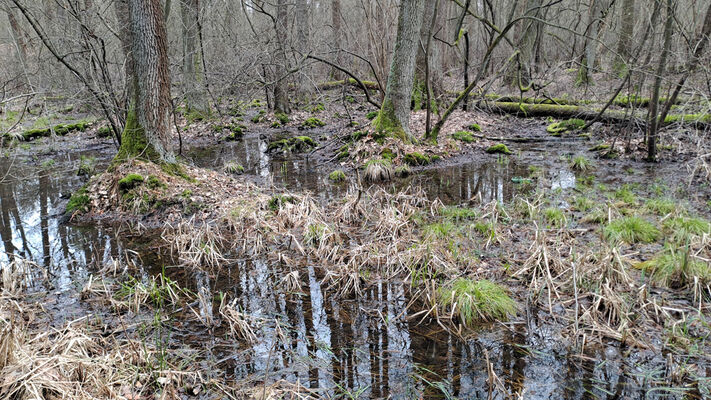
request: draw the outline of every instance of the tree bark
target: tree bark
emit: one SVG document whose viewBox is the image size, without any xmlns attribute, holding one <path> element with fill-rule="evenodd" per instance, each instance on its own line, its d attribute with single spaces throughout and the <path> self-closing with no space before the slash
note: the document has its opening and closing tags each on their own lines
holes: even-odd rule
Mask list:
<svg viewBox="0 0 711 400">
<path fill-rule="evenodd" d="M 296 36 L 297 42 L 295 47 L 301 55 L 308 53 L 310 46 L 309 4 L 307 0 L 296 0 L 295 15 L 296 21 Z M 309 81 L 308 77 L 309 67 L 303 67 L 298 75 L 297 84 L 299 98 L 304 98 L 309 91 Z"/>
<path fill-rule="evenodd" d="M 661 85 L 666 66 L 671 44 L 672 34 L 673 8 L 673 0 L 667 0 L 666 13 L 666 19 L 664 31 L 664 42 L 655 78 L 649 111 L 647 150 L 647 161 L 653 162 L 656 161 L 656 148 L 659 124 L 663 121 L 659 121 L 657 113 L 660 94 Z"/>
<path fill-rule="evenodd" d="M 126 123 L 122 135 L 122 142 L 116 159 L 120 161 L 133 157 L 145 159 L 156 162 L 176 162 L 170 136 L 170 118 L 171 106 L 167 48 L 167 37 L 160 0 L 128 0 L 128 12 L 130 24 L 131 50 L 128 62 L 132 64 L 130 69 L 133 75 L 129 79 L 133 86 L 133 97 L 130 102 Z"/>
<path fill-rule="evenodd" d="M 290 107 L 286 82 L 287 68 L 286 48 L 288 27 L 287 0 L 277 0 L 276 11 L 276 19 L 275 24 L 277 42 L 276 55 L 276 69 L 275 67 L 276 77 L 274 87 L 274 109 L 275 113 L 290 113 Z"/>
<path fill-rule="evenodd" d="M 183 59 L 182 72 L 183 87 L 185 92 L 187 109 L 190 111 L 195 111 L 208 116 L 210 112 L 208 97 L 206 92 L 204 71 L 199 42 L 200 38 L 199 11 L 199 0 L 180 0 L 180 7 L 182 26 Z"/>
<path fill-rule="evenodd" d="M 609 0 L 591 0 L 589 11 L 589 20 L 586 35 L 584 54 L 583 59 L 578 74 L 577 84 L 588 84 L 592 83 L 591 73 L 594 69 L 597 58 L 597 53 L 599 30 L 605 12 L 609 5 Z"/>
<path fill-rule="evenodd" d="M 341 56 L 342 35 L 341 12 L 341 0 L 332 0 L 331 7 L 331 47 L 335 57 L 335 64 L 339 65 L 343 65 L 342 54 Z M 330 75 L 333 80 L 339 80 L 343 79 L 343 74 L 337 68 L 332 68 Z"/>
<path fill-rule="evenodd" d="M 631 56 L 631 51 L 634 32 L 635 18 L 635 0 L 623 0 L 620 19 L 621 26 L 618 40 L 617 53 L 615 57 L 614 69 L 618 74 L 622 74 L 627 68 L 627 64 Z"/>
<path fill-rule="evenodd" d="M 390 69 L 384 101 L 378 116 L 374 122 L 374 126 L 378 131 L 390 133 L 408 142 L 412 142 L 416 139 L 410 132 L 409 126 L 410 106 L 415 68 L 415 60 L 419 43 L 420 32 L 422 23 L 425 0 L 402 0 L 399 10 L 397 36 Z"/>
</svg>

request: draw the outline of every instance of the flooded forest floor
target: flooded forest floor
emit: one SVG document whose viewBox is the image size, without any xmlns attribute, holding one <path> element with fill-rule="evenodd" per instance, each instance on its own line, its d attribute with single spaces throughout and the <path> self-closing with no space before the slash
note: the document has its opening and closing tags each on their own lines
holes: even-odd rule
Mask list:
<svg viewBox="0 0 711 400">
<path fill-rule="evenodd" d="M 182 168 L 168 168 L 133 160 L 105 172 L 116 151 L 110 138 L 102 138 L 102 122 L 89 120 L 85 127 L 0 148 L 0 230 L 3 247 L 0 301 L 0 397 L 15 399 L 279 398 L 616 399 L 625 398 L 698 399 L 711 397 L 709 301 L 711 297 L 711 192 L 707 126 L 676 124 L 663 130 L 659 163 L 644 163 L 644 146 L 634 126 L 597 123 L 580 133 L 580 121 L 517 117 L 480 110 L 454 113 L 435 145 L 408 145 L 368 130 L 372 111 L 356 93 L 315 103 L 287 117 L 267 113 L 261 101 L 226 103 L 215 116 L 180 115 Z M 412 113 L 413 131 L 424 131 L 424 111 Z"/>
</svg>

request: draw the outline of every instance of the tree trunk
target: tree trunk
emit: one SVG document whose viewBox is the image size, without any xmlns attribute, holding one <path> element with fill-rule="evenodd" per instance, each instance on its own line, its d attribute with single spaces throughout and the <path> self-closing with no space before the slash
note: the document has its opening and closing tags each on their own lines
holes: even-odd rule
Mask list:
<svg viewBox="0 0 711 400">
<path fill-rule="evenodd" d="M 623 0 L 620 19 L 621 25 L 620 32 L 618 40 L 617 53 L 615 57 L 614 69 L 619 74 L 623 74 L 627 68 L 627 64 L 631 56 L 631 51 L 634 32 L 635 18 L 635 0 Z"/>
<path fill-rule="evenodd" d="M 331 48 L 335 55 L 335 64 L 343 66 L 343 62 L 341 52 L 340 50 L 342 45 L 341 8 L 341 0 L 332 0 L 331 7 L 331 26 L 332 30 L 331 35 Z M 337 69 L 332 67 L 330 75 L 333 80 L 341 80 L 345 76 Z"/>
<path fill-rule="evenodd" d="M 276 74 L 274 86 L 274 113 L 290 113 L 290 108 L 286 81 L 287 69 L 286 48 L 288 27 L 287 0 L 277 0 L 275 28 L 276 32 L 277 44 L 275 62 L 276 60 L 276 66 L 275 70 Z"/>
<path fill-rule="evenodd" d="M 525 19 L 519 23 L 520 30 L 517 35 L 518 49 L 519 50 L 517 67 L 512 69 L 509 75 L 508 81 L 512 84 L 516 84 L 522 91 L 530 85 L 532 74 L 535 50 L 538 46 L 537 42 L 541 39 L 542 35 L 540 33 L 543 28 L 542 22 L 538 20 L 542 15 L 541 8 L 542 4 L 542 0 L 529 0 L 524 2 L 523 8 L 524 14 L 535 19 Z"/>
<path fill-rule="evenodd" d="M 578 74 L 577 84 L 588 84 L 592 83 L 591 72 L 594 70 L 597 57 L 597 53 L 599 30 L 603 17 L 604 13 L 609 5 L 608 0 L 591 0 L 589 11 L 589 20 L 586 32 L 585 51 L 581 65 Z"/>
<path fill-rule="evenodd" d="M 128 58 L 133 76 L 128 78 L 133 86 L 133 95 L 130 103 L 117 160 L 121 161 L 132 157 L 136 157 L 156 162 L 174 162 L 175 158 L 170 139 L 170 117 L 171 107 L 166 32 L 160 0 L 128 0 L 128 14 L 130 23 L 131 51 Z"/>
<path fill-rule="evenodd" d="M 309 52 L 310 46 L 309 4 L 307 0 L 296 0 L 295 15 L 296 21 L 296 36 L 297 42 L 295 46 L 301 56 Z M 309 91 L 309 80 L 308 78 L 309 68 L 304 66 L 298 75 L 297 84 L 299 98 L 305 98 Z"/>
<path fill-rule="evenodd" d="M 190 111 L 195 111 L 203 115 L 209 115 L 210 111 L 207 93 L 205 88 L 203 62 L 200 49 L 199 0 L 180 0 L 180 8 L 182 25 L 183 58 L 182 73 L 183 87 L 185 92 L 187 109 Z"/>
<path fill-rule="evenodd" d="M 653 163 L 656 159 L 656 149 L 658 133 L 658 129 L 661 122 L 658 118 L 657 114 L 661 85 L 666 66 L 671 44 L 672 34 L 673 8 L 673 0 L 667 0 L 666 13 L 666 19 L 664 31 L 664 42 L 655 78 L 649 111 L 647 160 Z"/>
<path fill-rule="evenodd" d="M 410 142 L 416 141 L 409 129 L 410 106 L 415 68 L 415 60 L 419 43 L 420 31 L 422 23 L 425 0 L 402 0 L 400 4 L 396 42 L 392 58 L 385 97 L 379 114 L 374 123 L 375 128 L 379 131 L 393 134 L 405 141 Z"/>
</svg>

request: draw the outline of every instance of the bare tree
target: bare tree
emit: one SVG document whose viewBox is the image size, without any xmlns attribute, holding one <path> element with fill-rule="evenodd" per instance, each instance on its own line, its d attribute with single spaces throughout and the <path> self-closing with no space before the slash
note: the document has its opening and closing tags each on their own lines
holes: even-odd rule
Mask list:
<svg viewBox="0 0 711 400">
<path fill-rule="evenodd" d="M 652 90 L 652 95 L 650 100 L 650 104 L 647 128 L 647 161 L 654 162 L 656 158 L 658 130 L 661 122 L 658 118 L 658 109 L 661 86 L 670 50 L 672 35 L 672 25 L 674 17 L 673 0 L 667 0 L 666 5 L 666 18 L 664 30 L 664 38 L 663 47 L 658 64 Z"/>
<path fill-rule="evenodd" d="M 274 85 L 274 111 L 277 113 L 290 113 L 290 107 L 286 82 L 287 74 L 287 64 L 286 49 L 288 30 L 288 25 L 287 0 L 277 0 L 276 11 L 276 19 L 275 23 L 277 43 L 275 62 L 276 62 L 276 77 Z"/>
</svg>

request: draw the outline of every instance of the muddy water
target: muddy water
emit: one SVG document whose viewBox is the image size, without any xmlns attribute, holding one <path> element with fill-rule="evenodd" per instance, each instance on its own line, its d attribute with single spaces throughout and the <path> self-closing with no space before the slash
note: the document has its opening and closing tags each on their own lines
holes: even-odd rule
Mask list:
<svg viewBox="0 0 711 400">
<path fill-rule="evenodd" d="M 553 317 L 542 313 L 528 325 L 485 325 L 464 342 L 439 328 L 408 317 L 408 286 L 398 282 L 381 282 L 367 289 L 362 298 L 338 301 L 328 296 L 317 267 L 306 265 L 299 269 L 300 290 L 287 294 L 282 280 L 287 268 L 257 260 L 243 260 L 230 265 L 222 277 L 193 274 L 171 267 L 166 270 L 182 284 L 194 290 L 229 293 L 246 313 L 259 318 L 255 342 L 249 345 L 225 339 L 227 335 L 210 333 L 198 326 L 187 326 L 171 335 L 174 348 L 186 344 L 208 348 L 206 368 L 214 375 L 237 381 L 247 378 L 297 381 L 329 397 L 351 395 L 358 398 L 437 398 L 488 399 L 488 358 L 503 389 L 527 399 L 566 399 L 681 398 L 662 389 L 666 368 L 664 357 L 650 353 L 627 351 L 614 345 L 590 350 L 582 357 L 568 353 L 568 343 L 540 322 Z M 147 244 L 117 227 L 83 226 L 62 223 L 60 217 L 69 194 L 82 185 L 85 179 L 75 174 L 80 155 L 97 157 L 97 168 L 102 168 L 112 153 L 109 145 L 85 150 L 39 156 L 34 159 L 0 159 L 0 229 L 4 262 L 13 253 L 36 261 L 48 269 L 52 288 L 74 299 L 74 309 L 82 307 L 75 294 L 98 263 L 126 255 L 143 261 L 147 271 L 156 271 L 162 267 Z M 494 158 L 464 162 L 452 167 L 426 171 L 398 184 L 421 184 L 430 195 L 452 204 L 476 198 L 506 201 L 518 192 L 534 190 L 536 185 L 546 189 L 571 188 L 576 178 L 559 156 L 577 152 L 579 143 L 561 144 L 559 153 L 551 158 L 542 146 L 529 146 L 521 155 L 502 161 Z M 325 180 L 327 172 L 306 158 L 273 158 L 266 154 L 264 144 L 255 138 L 223 146 L 191 150 L 187 155 L 199 165 L 220 168 L 225 161 L 235 160 L 245 166 L 247 173 L 270 185 L 283 186 L 295 191 L 308 190 L 324 201 L 339 196 L 344 189 Z M 515 178 L 528 176 L 530 164 L 543 168 L 543 178 L 531 186 L 514 183 Z M 657 179 L 655 170 L 636 173 L 635 179 L 650 182 Z M 492 398 L 503 399 L 503 394 L 495 390 Z"/>
</svg>

